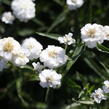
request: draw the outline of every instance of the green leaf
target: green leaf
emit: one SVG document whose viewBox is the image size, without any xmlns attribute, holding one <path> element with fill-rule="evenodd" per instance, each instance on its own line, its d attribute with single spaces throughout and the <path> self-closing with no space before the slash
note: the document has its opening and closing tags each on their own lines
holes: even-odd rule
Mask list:
<svg viewBox="0 0 109 109">
<path fill-rule="evenodd" d="M 67 8 L 56 18 L 56 19 L 49 28 L 47 32 L 50 32 L 51 31 L 62 22 L 65 20 L 66 16 L 69 11 Z"/>
<path fill-rule="evenodd" d="M 77 60 L 81 54 L 83 50 L 84 46 L 85 45 L 79 45 L 79 47 L 78 45 L 74 51 L 74 53 L 73 53 L 71 58 L 73 59 L 71 60 L 69 60 L 67 64 L 66 72 L 68 72 L 72 66 Z"/>
<path fill-rule="evenodd" d="M 81 105 L 80 103 L 72 103 L 72 104 L 65 107 L 65 109 L 72 109 Z"/>
<path fill-rule="evenodd" d="M 25 36 L 33 34 L 35 31 L 31 29 L 25 28 L 26 29 L 21 29 L 17 31 L 18 35 L 23 36 Z"/>
<path fill-rule="evenodd" d="M 0 0 L 0 2 L 6 4 L 6 5 L 10 5 L 11 3 L 11 1 L 9 0 Z"/>
<path fill-rule="evenodd" d="M 61 35 L 57 34 L 52 34 L 46 33 L 36 32 L 36 34 L 46 37 L 51 39 L 58 40 L 58 37 L 63 37 Z"/>
<path fill-rule="evenodd" d="M 91 59 L 87 58 L 84 58 L 84 60 L 91 69 L 96 72 L 97 76 L 98 75 L 103 79 L 105 79 L 104 75 L 102 75 L 106 73 L 104 72 L 103 74 L 103 71 L 96 63 L 96 62 Z"/>
<path fill-rule="evenodd" d="M 85 101 L 76 101 L 79 103 L 89 105 L 90 103 L 90 105 L 94 104 L 94 101 L 87 101 L 83 100 Z"/>
<path fill-rule="evenodd" d="M 109 55 L 109 48 L 106 47 L 100 44 L 97 44 L 97 49 L 101 52 L 108 53 Z"/>
</svg>

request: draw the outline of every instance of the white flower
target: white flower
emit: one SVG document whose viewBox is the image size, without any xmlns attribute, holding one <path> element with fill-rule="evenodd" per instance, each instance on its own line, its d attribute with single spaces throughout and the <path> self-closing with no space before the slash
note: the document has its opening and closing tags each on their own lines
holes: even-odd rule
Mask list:
<svg viewBox="0 0 109 109">
<path fill-rule="evenodd" d="M 16 18 L 17 18 L 21 21 L 27 22 L 29 20 L 35 17 L 35 3 L 31 0 L 13 0 L 11 6 L 11 7 Z"/>
<path fill-rule="evenodd" d="M 37 72 L 43 71 L 41 70 L 45 67 L 41 64 L 40 63 L 40 62 L 35 63 L 34 61 L 32 64 L 34 68 L 34 70 L 39 71 Z"/>
<path fill-rule="evenodd" d="M 1 19 L 2 21 L 3 22 L 7 24 L 12 24 L 15 19 L 15 18 L 12 14 L 11 12 L 4 12 L 2 15 Z"/>
<path fill-rule="evenodd" d="M 65 34 L 65 36 L 57 38 L 59 39 L 57 40 L 61 43 L 67 44 L 70 45 L 75 43 L 76 42 L 75 39 L 72 38 L 73 34 L 71 33 L 67 33 L 69 34 Z"/>
<path fill-rule="evenodd" d="M 106 98 L 104 94 L 103 95 L 103 90 L 101 88 L 97 88 L 99 89 L 95 90 L 94 94 L 93 92 L 91 96 L 93 97 L 95 102 L 98 103 L 99 103 L 103 100 L 106 100 Z"/>
<path fill-rule="evenodd" d="M 93 48 L 97 46 L 97 43 L 101 44 L 102 43 L 103 43 L 105 35 L 103 31 L 103 26 L 102 25 L 94 24 L 86 24 L 81 30 L 81 38 L 84 43 L 85 41 L 86 46 L 90 47 L 88 48 Z"/>
<path fill-rule="evenodd" d="M 40 80 L 40 84 L 43 88 L 47 87 L 48 88 L 49 87 L 56 88 L 56 87 L 61 85 L 61 81 L 62 75 L 60 74 L 56 74 L 58 73 L 54 70 L 52 70 L 46 69 L 42 71 L 39 75 Z"/>
<path fill-rule="evenodd" d="M 67 56 L 65 54 L 65 50 L 63 48 L 56 46 L 52 45 L 49 45 L 48 48 L 47 48 L 41 52 L 40 59 L 41 62 L 44 62 L 44 66 L 51 68 L 55 68 L 61 66 L 66 63 L 67 60 Z"/>
<path fill-rule="evenodd" d="M 109 93 L 109 81 L 107 80 L 105 81 L 104 82 L 103 90 L 105 93 Z"/>
<path fill-rule="evenodd" d="M 29 61 L 29 60 L 26 56 L 23 50 L 20 50 L 20 51 L 16 53 L 13 57 L 12 63 L 16 65 L 17 66 L 21 66 L 26 65 Z"/>
<path fill-rule="evenodd" d="M 74 10 L 81 7 L 83 5 L 84 1 L 85 0 L 67 0 L 66 2 L 68 6 L 68 7 L 70 10 Z"/>
<path fill-rule="evenodd" d="M 26 54 L 28 58 L 32 60 L 33 59 L 37 59 L 38 58 L 40 54 L 42 49 L 43 49 L 42 45 L 34 38 L 30 37 L 30 38 L 25 39 L 22 44 L 22 48 L 24 49 L 25 53 Z"/>
<path fill-rule="evenodd" d="M 4 70 L 6 67 L 7 69 L 7 61 L 2 58 L 0 61 L 0 72 Z"/>
<path fill-rule="evenodd" d="M 15 53 L 19 52 L 19 50 L 21 47 L 18 41 L 15 40 L 11 37 L 6 38 L 0 39 L 0 56 L 6 60 L 9 61 L 11 61 L 13 57 L 13 54 L 17 54 Z"/>
<path fill-rule="evenodd" d="M 109 26 L 104 26 L 105 38 L 105 40 L 109 40 Z"/>
</svg>

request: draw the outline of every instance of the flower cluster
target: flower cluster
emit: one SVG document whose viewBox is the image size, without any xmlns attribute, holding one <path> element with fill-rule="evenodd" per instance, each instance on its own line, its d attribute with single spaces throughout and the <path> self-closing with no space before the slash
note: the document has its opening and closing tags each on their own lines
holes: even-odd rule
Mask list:
<svg viewBox="0 0 109 109">
<path fill-rule="evenodd" d="M 6 68 L 6 64 L 9 62 L 10 62 L 15 65 L 19 67 L 22 66 L 26 65 L 30 60 L 34 62 L 32 64 L 35 71 L 36 71 L 39 76 L 40 81 L 40 85 L 43 87 L 50 87 L 57 88 L 55 87 L 60 86 L 61 82 L 62 75 L 57 73 L 56 70 L 55 72 L 56 68 L 57 68 L 63 65 L 67 62 L 67 58 L 68 58 L 66 54 L 64 49 L 60 47 L 52 45 L 48 45 L 48 47 L 47 48 L 43 50 L 43 47 L 35 38 L 31 37 L 24 40 L 21 44 L 13 38 L 12 37 L 8 37 L 6 38 L 0 39 L 0 58 L 1 56 L 0 65 L 0 71 L 1 71 Z M 34 59 L 37 60 L 37 58 L 40 62 L 35 63 L 34 60 Z M 55 68 L 55 71 L 54 69 Z"/>
<path fill-rule="evenodd" d="M 95 89 L 95 93 L 94 91 L 91 96 L 94 100 L 96 103 L 101 103 L 102 100 L 106 100 L 107 98 L 106 94 L 109 94 L 109 81 L 108 80 L 104 81 L 104 84 L 102 88 L 103 89 L 99 88 L 96 90 Z"/>
<path fill-rule="evenodd" d="M 33 54 L 35 59 L 37 59 L 38 58 L 40 54 L 39 51 L 41 52 L 42 48 L 42 46 L 36 39 L 32 38 L 25 39 L 22 44 L 21 44 L 13 38 L 11 37 L 6 38 L 0 39 L 0 46 L 1 44 L 0 49 L 0 55 L 1 59 L 5 60 L 6 62 L 10 62 L 17 66 L 19 66 L 26 65 L 29 61 L 30 60 L 34 58 L 32 58 Z M 31 46 L 31 39 L 35 41 L 35 45 L 34 42 Z M 2 67 L 6 64 L 1 64 L 2 68 L 4 68 Z M 0 62 L 3 63 L 3 61 Z M 29 42 L 28 44 L 26 43 Z"/>
<path fill-rule="evenodd" d="M 1 17 L 1 21 L 7 24 L 12 24 L 15 19 L 16 18 L 23 22 L 26 22 L 35 17 L 35 4 L 33 0 L 13 0 L 11 4 L 12 12 L 4 12 Z"/>
<path fill-rule="evenodd" d="M 68 58 L 66 54 L 65 55 L 65 50 L 63 48 L 56 46 L 52 45 L 48 45 L 48 47 L 41 52 L 40 55 L 39 59 L 41 63 L 37 62 L 38 63 L 33 62 L 32 64 L 34 68 L 37 72 L 39 72 L 40 85 L 44 88 L 47 87 L 47 88 L 50 87 L 55 88 L 59 86 L 60 86 L 61 82 L 62 75 L 57 73 L 56 70 L 55 72 L 56 68 L 57 68 L 63 65 L 67 62 L 67 58 Z M 42 63 L 44 64 L 41 64 Z M 54 69 L 55 68 L 55 71 Z"/>
<path fill-rule="evenodd" d="M 87 47 L 92 48 L 96 47 L 98 42 L 100 44 L 101 44 L 105 41 L 103 40 L 109 40 L 108 36 L 109 34 L 109 26 L 103 26 L 99 24 L 86 24 L 85 26 L 81 28 L 81 37 L 82 41 L 86 44 Z"/>
</svg>

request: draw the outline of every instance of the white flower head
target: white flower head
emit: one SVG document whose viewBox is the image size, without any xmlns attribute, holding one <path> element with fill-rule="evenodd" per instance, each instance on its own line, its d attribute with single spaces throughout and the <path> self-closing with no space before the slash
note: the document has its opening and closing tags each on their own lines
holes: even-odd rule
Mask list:
<svg viewBox="0 0 109 109">
<path fill-rule="evenodd" d="M 47 87 L 55 88 L 56 88 L 56 87 L 61 85 L 61 81 L 62 75 L 57 73 L 55 70 L 46 69 L 42 71 L 39 75 L 40 81 L 40 85 L 44 88 L 49 88 Z"/>
<path fill-rule="evenodd" d="M 70 10 L 74 10 L 81 7 L 83 5 L 84 1 L 85 0 L 67 0 L 66 2 L 68 6 L 68 7 Z"/>
<path fill-rule="evenodd" d="M 25 53 L 30 60 L 35 59 L 37 59 L 38 58 L 40 54 L 42 49 L 43 49 L 42 45 L 34 38 L 30 37 L 30 38 L 25 39 L 22 44 L 22 48 L 24 49 Z"/>
<path fill-rule="evenodd" d="M 0 72 L 7 68 L 7 61 L 2 58 L 1 60 L 0 58 Z"/>
<path fill-rule="evenodd" d="M 11 6 L 11 7 L 16 18 L 17 18 L 21 21 L 26 22 L 31 19 L 35 17 L 35 3 L 31 0 L 13 0 Z"/>
<path fill-rule="evenodd" d="M 65 34 L 65 36 L 57 38 L 59 39 L 57 40 L 61 43 L 63 43 L 69 45 L 74 44 L 76 42 L 75 39 L 72 38 L 73 34 L 71 33 L 67 33 L 69 34 Z"/>
<path fill-rule="evenodd" d="M 39 62 L 35 63 L 34 61 L 32 64 L 34 68 L 34 70 L 39 71 L 37 72 L 43 71 L 41 70 L 45 67 Z"/>
<path fill-rule="evenodd" d="M 86 46 L 90 47 L 88 48 L 93 48 L 97 46 L 97 43 L 101 44 L 102 43 L 103 43 L 105 35 L 103 31 L 103 26 L 102 25 L 94 24 L 86 24 L 81 30 L 81 38 L 84 43 L 85 41 Z"/>
<path fill-rule="evenodd" d="M 12 14 L 11 12 L 5 12 L 2 14 L 1 21 L 7 24 L 13 24 L 13 22 L 15 19 L 15 18 Z"/>
<path fill-rule="evenodd" d="M 59 67 L 66 63 L 68 57 L 65 55 L 65 50 L 62 48 L 57 46 L 51 45 L 49 45 L 46 49 L 42 51 L 40 57 L 40 61 L 44 63 L 44 66 L 51 68 L 54 68 Z"/>
<path fill-rule="evenodd" d="M 13 57 L 12 63 L 16 65 L 17 66 L 22 66 L 26 65 L 29 61 L 29 60 L 26 56 L 23 50 L 21 49 L 22 50 L 18 50 L 20 51 L 16 53 Z"/>
<path fill-rule="evenodd" d="M 104 82 L 103 90 L 105 93 L 109 93 L 109 81 L 107 80 L 105 81 Z"/>
<path fill-rule="evenodd" d="M 109 40 L 109 26 L 104 26 L 105 39 L 105 40 Z"/>
<path fill-rule="evenodd" d="M 106 98 L 104 94 L 102 89 L 100 88 L 97 89 L 97 91 L 96 89 L 94 93 L 92 93 L 91 97 L 93 97 L 95 102 L 97 103 L 101 103 L 102 100 L 106 100 Z"/>
<path fill-rule="evenodd" d="M 11 61 L 13 57 L 13 55 L 17 53 L 18 51 L 19 53 L 19 50 L 21 47 L 18 41 L 17 41 L 13 38 L 11 37 L 6 38 L 0 39 L 0 56 L 6 60 L 9 61 Z"/>
</svg>

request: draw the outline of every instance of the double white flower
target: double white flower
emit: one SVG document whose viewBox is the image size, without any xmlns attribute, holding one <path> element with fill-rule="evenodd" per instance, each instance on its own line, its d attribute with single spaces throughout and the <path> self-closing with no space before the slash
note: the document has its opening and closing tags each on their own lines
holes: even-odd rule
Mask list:
<svg viewBox="0 0 109 109">
<path fill-rule="evenodd" d="M 11 7 L 16 18 L 17 18 L 21 21 L 26 22 L 31 19 L 35 17 L 35 3 L 31 0 L 13 0 L 11 6 Z"/>
<path fill-rule="evenodd" d="M 102 25 L 96 24 L 86 24 L 81 30 L 81 38 L 84 43 L 85 41 L 86 46 L 90 47 L 88 48 L 93 48 L 97 46 L 97 43 L 101 44 L 102 43 L 103 43 L 105 37 L 105 33 L 103 31 L 104 29 Z"/>
<path fill-rule="evenodd" d="M 40 85 L 44 88 L 49 88 L 47 87 L 55 88 L 61 85 L 61 81 L 62 75 L 57 73 L 55 70 L 46 69 L 42 71 L 39 75 L 40 81 Z"/>
<path fill-rule="evenodd" d="M 73 34 L 71 33 L 67 33 L 69 34 L 65 34 L 65 36 L 57 38 L 59 39 L 57 40 L 61 43 L 69 45 L 74 44 L 76 42 L 75 39 L 72 38 Z"/>
<path fill-rule="evenodd" d="M 15 17 L 13 16 L 11 12 L 5 12 L 2 14 L 1 21 L 7 24 L 12 24 L 15 19 Z"/>
<path fill-rule="evenodd" d="M 74 10 L 81 7 L 83 5 L 84 1 L 85 0 L 67 0 L 66 2 L 68 6 L 68 7 L 70 10 Z"/>
<path fill-rule="evenodd" d="M 38 58 L 40 54 L 42 49 L 43 49 L 42 45 L 34 38 L 30 37 L 30 38 L 25 39 L 22 44 L 22 48 L 24 49 L 25 53 L 30 60 L 35 59 L 37 59 Z"/>
<path fill-rule="evenodd" d="M 4 58 L 5 60 L 10 61 L 12 60 L 14 54 L 16 54 L 19 50 L 20 48 L 21 50 L 21 47 L 18 41 L 15 40 L 11 37 L 6 38 L 0 39 L 0 56 Z"/>
<path fill-rule="evenodd" d="M 46 49 L 41 52 L 40 57 L 40 61 L 44 63 L 44 67 L 45 66 L 49 68 L 54 68 L 59 67 L 66 63 L 67 59 L 67 56 L 65 54 L 65 50 L 62 48 L 57 46 L 51 45 L 49 45 Z"/>
</svg>

